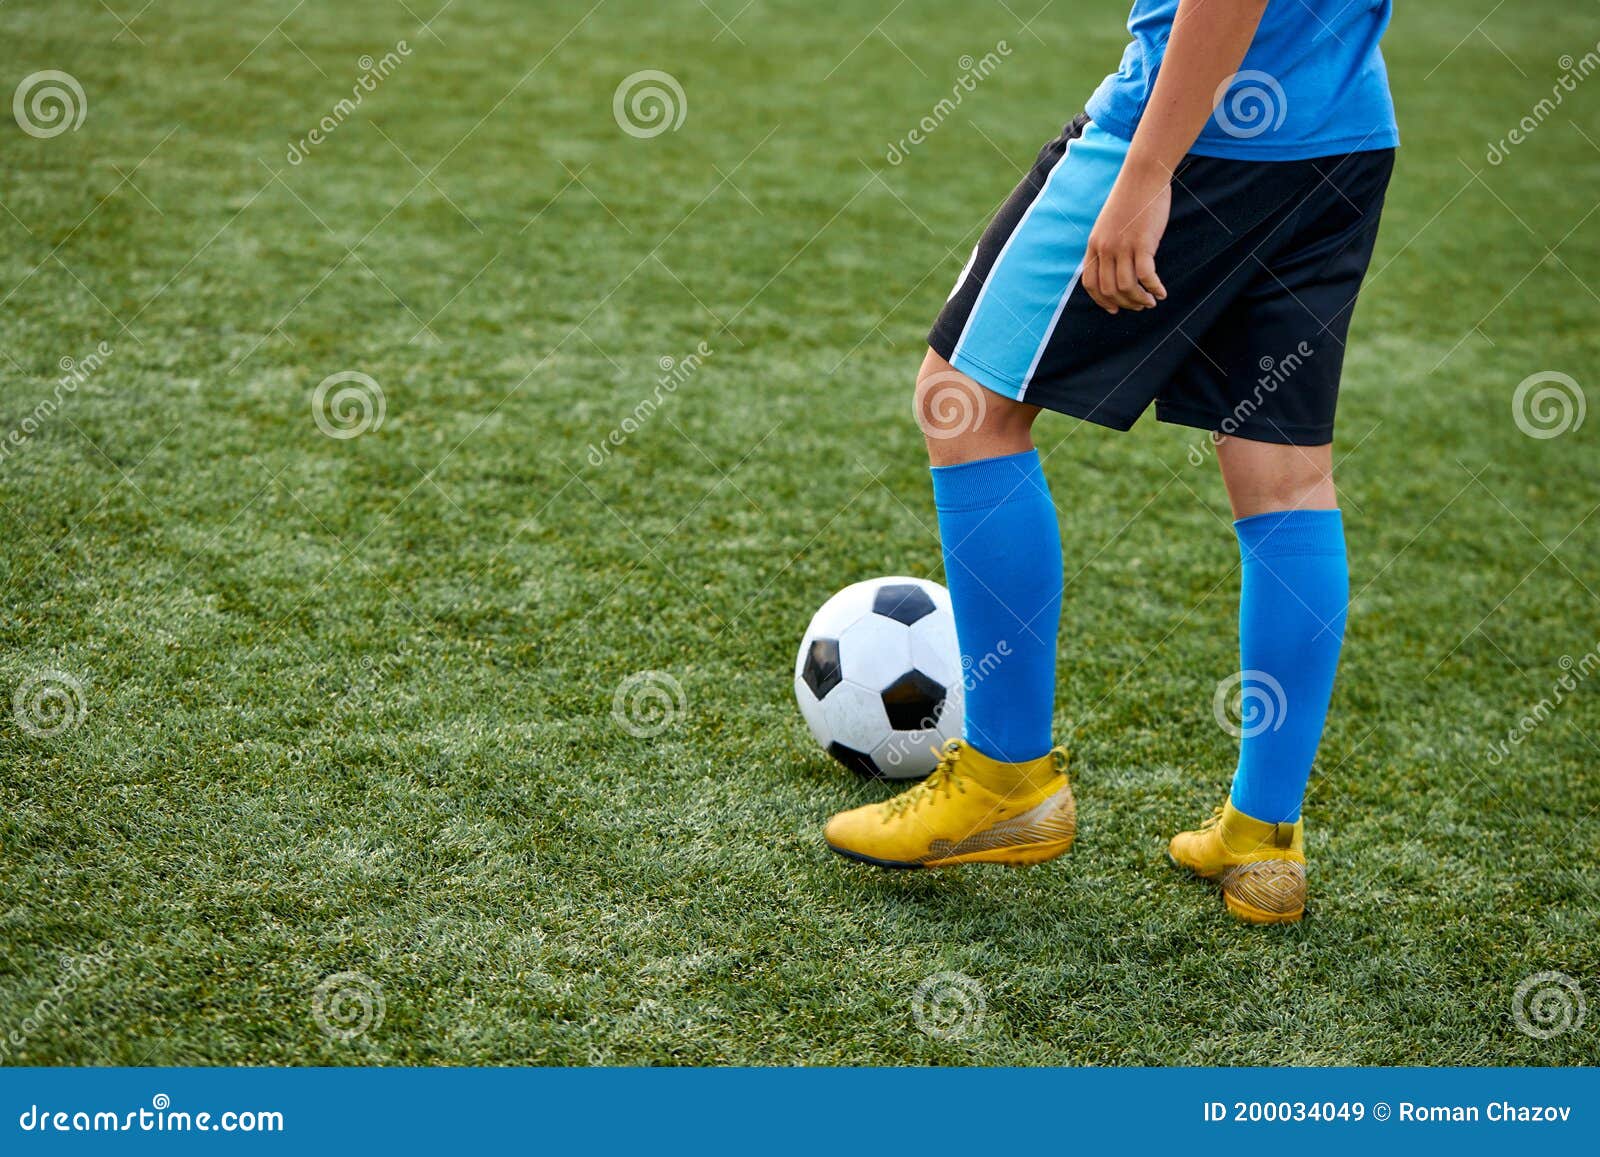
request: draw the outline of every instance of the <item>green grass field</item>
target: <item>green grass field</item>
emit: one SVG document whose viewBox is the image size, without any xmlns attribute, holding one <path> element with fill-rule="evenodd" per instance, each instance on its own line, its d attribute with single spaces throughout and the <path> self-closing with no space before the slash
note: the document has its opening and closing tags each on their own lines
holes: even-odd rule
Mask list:
<svg viewBox="0 0 1600 1157">
<path fill-rule="evenodd" d="M 1212 719 L 1213 687 L 1236 668 L 1237 557 L 1219 481 L 1194 432 L 1146 421 L 1126 437 L 1057 417 L 1038 427 L 1060 508 L 1068 578 L 1057 723 L 1074 750 L 1083 829 L 1072 856 L 1037 870 L 878 875 L 827 854 L 818 827 L 834 809 L 881 796 L 815 751 L 791 699 L 791 656 L 809 614 L 838 586 L 882 573 L 941 574 L 924 458 L 908 395 L 926 329 L 990 211 L 1120 54 L 1124 3 L 816 5 L 787 0 L 574 4 L 373 0 L 220 5 L 192 0 L 13 0 L 0 9 L 0 97 L 43 69 L 67 72 L 83 89 L 83 124 L 49 137 L 0 122 L 0 1060 L 23 1064 L 712 1063 L 1164 1064 L 1600 1063 L 1600 568 L 1600 414 L 1554 438 L 1528 437 L 1513 418 L 1513 393 L 1530 374 L 1564 372 L 1600 407 L 1600 80 L 1588 77 L 1536 112 L 1600 39 L 1594 4 L 1454 0 L 1401 6 L 1387 46 L 1405 142 L 1346 368 L 1339 451 L 1356 595 L 1333 716 L 1308 804 L 1313 907 L 1298 928 L 1252 931 L 1164 862 L 1164 839 L 1222 798 L 1235 743 Z M 612 105 L 623 77 L 666 71 L 683 90 L 683 123 L 649 138 L 623 132 Z M 366 373 L 383 391 L 382 423 L 352 438 L 321 432 L 312 393 L 337 372 Z M 925 977 L 969 976 L 987 1011 L 954 1040 L 919 1032 L 910 1006 Z M 1547 1038 L 1518 1029 L 1518 985 L 1549 971 L 1588 996 L 1587 1019 Z M 677 681 L 684 708 L 648 739 L 619 727 L 612 700 L 627 677 L 654 670 Z M 885 156 L 1001 40 L 1005 61 L 897 165 Z M 684 380 L 636 424 L 670 357 Z M 1526 117 L 1536 126 L 1495 165 L 1488 150 Z"/>
</svg>

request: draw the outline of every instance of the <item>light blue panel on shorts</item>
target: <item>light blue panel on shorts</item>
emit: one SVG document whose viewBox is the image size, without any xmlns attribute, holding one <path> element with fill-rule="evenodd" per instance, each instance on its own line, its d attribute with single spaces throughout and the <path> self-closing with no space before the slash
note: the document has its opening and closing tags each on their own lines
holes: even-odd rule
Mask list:
<svg viewBox="0 0 1600 1157">
<path fill-rule="evenodd" d="M 1020 400 L 1080 274 L 1089 234 L 1123 164 L 1130 143 L 1089 123 L 1078 138 L 1071 140 L 1034 200 L 1003 247 L 973 307 L 951 359 L 951 363 L 989 388 Z"/>
</svg>

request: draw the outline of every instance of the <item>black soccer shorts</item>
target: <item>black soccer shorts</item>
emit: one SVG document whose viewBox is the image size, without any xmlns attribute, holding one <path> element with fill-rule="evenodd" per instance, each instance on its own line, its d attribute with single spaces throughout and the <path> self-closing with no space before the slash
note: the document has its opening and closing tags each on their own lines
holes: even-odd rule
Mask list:
<svg viewBox="0 0 1600 1157">
<path fill-rule="evenodd" d="M 1152 309 L 1107 314 L 1078 283 L 1088 237 L 1127 153 L 1128 143 L 1079 115 L 1049 144 L 985 230 L 929 336 L 931 348 L 994 393 L 1126 431 L 1154 401 L 1159 420 L 1260 441 L 1309 446 L 1331 442 L 1345 342 L 1358 290 L 1369 264 L 1394 158 L 1393 148 L 1293 161 L 1252 161 L 1188 155 L 1175 172 L 1170 221 L 1155 257 L 1168 297 Z"/>
</svg>

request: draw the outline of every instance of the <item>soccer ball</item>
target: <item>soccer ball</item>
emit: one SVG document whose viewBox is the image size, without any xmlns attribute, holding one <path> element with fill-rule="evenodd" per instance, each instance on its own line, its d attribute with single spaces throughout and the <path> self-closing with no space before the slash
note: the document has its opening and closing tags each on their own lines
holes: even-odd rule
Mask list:
<svg viewBox="0 0 1600 1157">
<path fill-rule="evenodd" d="M 925 777 L 937 763 L 936 749 L 961 731 L 963 704 L 962 665 L 948 591 L 939 584 L 910 577 L 886 577 L 849 585 L 829 599 L 810 620 L 796 659 L 794 685 L 802 716 L 819 744 L 841 764 L 869 778 L 901 780 Z"/>
</svg>

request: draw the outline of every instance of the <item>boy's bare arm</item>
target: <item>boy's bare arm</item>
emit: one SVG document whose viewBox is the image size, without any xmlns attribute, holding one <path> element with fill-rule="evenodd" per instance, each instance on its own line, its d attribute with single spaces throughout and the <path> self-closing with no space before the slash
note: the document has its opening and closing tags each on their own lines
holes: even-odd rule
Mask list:
<svg viewBox="0 0 1600 1157">
<path fill-rule="evenodd" d="M 1172 174 L 1210 118 L 1218 88 L 1235 73 L 1249 48 L 1268 0 L 1182 0 L 1156 83 L 1117 180 L 1090 234 L 1081 281 L 1091 298 L 1108 311 L 1148 309 L 1167 296 L 1156 272 L 1155 254 L 1169 217 Z"/>
</svg>

